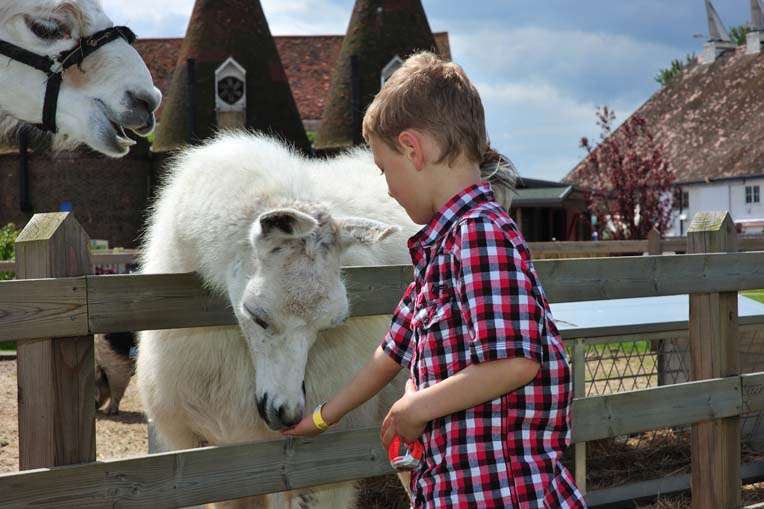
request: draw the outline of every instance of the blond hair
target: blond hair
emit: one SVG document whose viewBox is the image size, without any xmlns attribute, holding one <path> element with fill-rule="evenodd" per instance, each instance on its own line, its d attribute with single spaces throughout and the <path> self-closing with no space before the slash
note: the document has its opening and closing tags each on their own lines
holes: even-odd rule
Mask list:
<svg viewBox="0 0 764 509">
<path fill-rule="evenodd" d="M 478 92 L 461 67 L 454 63 L 444 61 L 431 52 L 419 52 L 409 57 L 398 70 L 393 73 L 368 107 L 363 120 L 363 137 L 368 142 L 372 134 L 396 151 L 400 151 L 397 141 L 398 135 L 406 129 L 418 129 L 426 132 L 435 138 L 442 151 L 437 163 L 447 160 L 449 165 L 462 155 L 472 162 L 481 163 L 490 149 L 486 133 L 484 109 Z"/>
</svg>

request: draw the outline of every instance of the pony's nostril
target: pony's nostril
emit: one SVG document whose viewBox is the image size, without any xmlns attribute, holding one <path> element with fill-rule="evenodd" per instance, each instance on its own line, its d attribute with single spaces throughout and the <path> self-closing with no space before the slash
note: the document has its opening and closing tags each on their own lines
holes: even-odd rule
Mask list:
<svg viewBox="0 0 764 509">
<path fill-rule="evenodd" d="M 287 427 L 291 427 L 295 425 L 301 421 L 302 417 L 300 415 L 296 415 L 289 416 L 285 405 L 282 405 L 278 411 L 279 420 L 283 426 Z"/>
<path fill-rule="evenodd" d="M 261 398 L 257 398 L 257 406 L 258 412 L 261 418 L 267 422 L 265 423 L 269 423 L 267 415 L 267 406 L 266 408 L 268 398 L 268 394 L 266 392 Z"/>
</svg>

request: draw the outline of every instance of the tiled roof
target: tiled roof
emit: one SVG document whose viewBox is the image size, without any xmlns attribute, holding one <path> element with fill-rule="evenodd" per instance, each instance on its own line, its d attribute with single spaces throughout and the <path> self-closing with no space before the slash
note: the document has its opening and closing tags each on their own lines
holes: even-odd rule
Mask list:
<svg viewBox="0 0 764 509">
<path fill-rule="evenodd" d="M 321 118 L 330 85 L 331 76 L 342 45 L 343 35 L 320 35 L 316 36 L 273 36 L 295 100 L 303 120 L 317 120 Z M 140 38 L 134 44 L 147 64 L 157 86 L 165 95 L 169 89 L 183 38 Z M 451 56 L 449 38 L 447 31 L 433 34 L 441 54 L 449 60 Z"/>
<path fill-rule="evenodd" d="M 663 153 L 677 177 L 677 182 L 692 182 L 764 173 L 764 79 L 764 54 L 746 55 L 744 46 L 727 53 L 711 65 L 693 64 L 654 95 L 635 112 L 645 118 L 657 142 L 663 146 Z M 564 181 L 586 186 L 587 182 L 582 173 L 584 159 L 565 177 Z"/>
</svg>

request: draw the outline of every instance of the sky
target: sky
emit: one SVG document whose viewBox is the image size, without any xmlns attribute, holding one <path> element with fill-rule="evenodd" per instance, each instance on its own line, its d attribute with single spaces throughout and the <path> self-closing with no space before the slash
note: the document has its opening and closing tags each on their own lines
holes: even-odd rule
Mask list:
<svg viewBox="0 0 764 509">
<path fill-rule="evenodd" d="M 606 104 L 615 110 L 618 124 L 660 89 L 654 77 L 674 59 L 693 53 L 701 54 L 703 42 L 707 39 L 707 25 L 703 0 L 471 0 L 422 0 L 432 30 L 449 32 L 453 60 L 463 66 L 480 91 L 486 111 L 487 129 L 493 145 L 512 159 L 523 177 L 560 181 L 585 155 L 578 143 L 583 135 L 596 140 L 600 134 L 595 122 L 595 109 Z M 260 0 L 273 35 L 343 34 L 347 28 L 354 0 Z M 106 11 L 116 24 L 128 24 L 141 37 L 183 37 L 194 0 L 102 0 Z M 749 0 L 716 0 L 712 1 L 727 28 L 749 22 Z"/>
</svg>

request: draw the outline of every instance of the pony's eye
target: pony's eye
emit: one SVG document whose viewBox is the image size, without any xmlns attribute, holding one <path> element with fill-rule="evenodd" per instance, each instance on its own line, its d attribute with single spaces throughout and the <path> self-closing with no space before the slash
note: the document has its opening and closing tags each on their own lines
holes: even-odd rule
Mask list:
<svg viewBox="0 0 764 509">
<path fill-rule="evenodd" d="M 27 24 L 31 32 L 36 36 L 41 39 L 48 41 L 66 38 L 70 36 L 67 30 L 59 21 L 52 19 L 37 20 L 27 19 Z"/>
<path fill-rule="evenodd" d="M 268 323 L 260 317 L 258 313 L 251 310 L 246 304 L 243 306 L 246 312 L 257 325 L 264 329 L 268 329 L 269 327 Z"/>
</svg>

